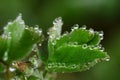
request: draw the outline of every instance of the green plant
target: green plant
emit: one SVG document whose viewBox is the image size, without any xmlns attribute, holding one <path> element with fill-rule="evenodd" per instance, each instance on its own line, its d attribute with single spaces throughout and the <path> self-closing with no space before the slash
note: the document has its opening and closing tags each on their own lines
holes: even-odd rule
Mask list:
<svg viewBox="0 0 120 80">
<path fill-rule="evenodd" d="M 4 28 L 3 34 L 1 34 L 0 39 L 0 75 L 2 75 L 7 74 L 1 78 L 0 79 L 3 80 L 6 78 L 6 80 L 54 80 L 55 76 L 56 73 L 52 73 L 55 72 L 63 72 L 61 73 L 68 72 L 76 72 L 88 70 L 89 68 L 93 66 L 97 63 L 106 60 L 104 61 L 109 61 L 109 57 L 105 51 L 104 53 L 104 49 L 100 44 L 100 43 L 103 38 L 103 33 L 102 31 L 98 32 L 91 29 L 87 30 L 85 26 L 79 28 L 77 24 L 73 26 L 71 33 L 67 32 L 61 35 L 61 30 L 63 23 L 61 18 L 56 18 L 54 22 L 53 23 L 53 27 L 49 29 L 48 35 L 50 36 L 46 40 L 44 36 L 43 37 L 42 30 L 38 28 L 40 27 L 30 27 L 26 26 L 24 22 L 21 18 L 21 14 L 12 22 L 8 22 L 8 24 Z"/>
</svg>

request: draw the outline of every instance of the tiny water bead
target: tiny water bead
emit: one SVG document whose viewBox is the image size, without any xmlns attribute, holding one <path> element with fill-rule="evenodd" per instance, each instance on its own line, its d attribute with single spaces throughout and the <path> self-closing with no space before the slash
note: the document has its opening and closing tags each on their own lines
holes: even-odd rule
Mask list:
<svg viewBox="0 0 120 80">
<path fill-rule="evenodd" d="M 22 19 L 22 14 L 19 14 L 19 15 L 16 19 L 15 21 L 20 23 L 21 25 L 25 25 L 24 21 Z"/>
<path fill-rule="evenodd" d="M 14 72 L 16 69 L 12 67 L 11 67 L 8 69 L 12 72 Z"/>
<path fill-rule="evenodd" d="M 41 42 L 40 44 L 39 42 L 38 46 L 42 46 Z"/>
<path fill-rule="evenodd" d="M 103 40 L 104 36 L 103 37 L 104 33 L 103 31 L 100 31 L 98 32 L 101 40 Z"/>
<path fill-rule="evenodd" d="M 102 46 L 100 50 L 103 51 L 106 49 L 103 47 Z"/>
<path fill-rule="evenodd" d="M 60 17 L 56 18 L 53 22 L 54 25 L 57 25 L 55 24 L 59 25 L 63 25 L 62 18 L 63 17 Z"/>
<path fill-rule="evenodd" d="M 61 37 L 57 37 L 56 40 L 59 40 L 60 38 Z"/>
<path fill-rule="evenodd" d="M 26 27 L 25 27 L 26 30 L 30 28 Z"/>
<path fill-rule="evenodd" d="M 104 32 L 103 31 L 99 31 L 99 35 L 102 36 L 104 35 Z"/>
<path fill-rule="evenodd" d="M 109 61 L 110 61 L 110 58 L 107 58 L 104 60 Z"/>
<path fill-rule="evenodd" d="M 95 45 L 91 45 L 90 48 L 92 50 L 98 49 L 101 50 L 101 47 L 98 45 L 93 46 Z"/>
<path fill-rule="evenodd" d="M 3 26 L 3 30 L 6 30 L 7 29 L 6 25 L 4 28 Z"/>
<path fill-rule="evenodd" d="M 12 25 L 13 23 L 12 22 L 8 22 L 8 25 Z"/>
<path fill-rule="evenodd" d="M 96 48 L 92 45 L 90 46 L 89 47 L 90 50 L 94 50 Z"/>
<path fill-rule="evenodd" d="M 84 49 L 85 49 L 89 46 L 87 44 L 83 44 L 82 47 Z"/>
<path fill-rule="evenodd" d="M 85 25 L 81 26 L 83 27 L 79 27 L 82 29 L 86 29 L 88 27 Z"/>
<path fill-rule="evenodd" d="M 56 43 L 57 42 L 52 42 L 52 45 L 55 45 Z"/>
<path fill-rule="evenodd" d="M 94 29 L 90 28 L 89 31 L 91 34 L 94 34 Z"/>
<path fill-rule="evenodd" d="M 39 29 L 39 25 L 35 25 L 34 29 L 35 28 L 37 31 Z"/>
<path fill-rule="evenodd" d="M 78 42 L 73 42 L 74 45 L 78 45 Z"/>
<path fill-rule="evenodd" d="M 76 24 L 72 26 L 74 27 L 71 28 L 71 31 L 77 30 L 79 27 L 79 26 L 80 25 Z"/>
<path fill-rule="evenodd" d="M 40 36 L 42 33 L 42 29 L 41 29 L 38 27 L 34 27 L 35 33 L 38 33 Z"/>
</svg>

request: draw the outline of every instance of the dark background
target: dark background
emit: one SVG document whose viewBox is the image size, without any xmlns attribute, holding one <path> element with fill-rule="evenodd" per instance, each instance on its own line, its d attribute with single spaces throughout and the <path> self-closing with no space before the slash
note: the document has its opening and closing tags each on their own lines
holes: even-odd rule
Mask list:
<svg viewBox="0 0 120 80">
<path fill-rule="evenodd" d="M 70 31 L 70 29 L 73 25 L 77 23 L 81 26 L 83 25 L 87 25 L 88 27 L 89 28 L 87 29 L 92 28 L 99 31 L 99 30 L 103 30 L 105 34 L 104 36 L 105 38 L 102 42 L 102 43 L 109 55 L 110 55 L 111 59 L 109 62 L 103 62 L 98 64 L 94 67 L 92 68 L 88 71 L 78 73 L 58 74 L 58 76 L 57 80 L 120 80 L 120 1 L 118 0 L 0 0 L 0 32 L 2 32 L 2 27 L 6 25 L 8 21 L 14 20 L 16 16 L 18 16 L 19 13 L 23 13 L 22 14 L 27 26 L 28 25 L 30 26 L 39 25 L 43 30 L 45 34 L 48 29 L 48 28 L 52 26 L 52 21 L 56 18 L 60 16 L 62 17 L 64 22 L 63 31 L 67 31 L 66 30 Z"/>
</svg>

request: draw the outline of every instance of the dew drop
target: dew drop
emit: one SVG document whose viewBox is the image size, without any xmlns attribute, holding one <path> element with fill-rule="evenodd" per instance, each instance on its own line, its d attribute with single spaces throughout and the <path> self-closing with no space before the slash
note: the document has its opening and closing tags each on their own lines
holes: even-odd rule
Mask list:
<svg viewBox="0 0 120 80">
<path fill-rule="evenodd" d="M 36 27 L 33 29 L 37 30 L 40 28 Z"/>
<path fill-rule="evenodd" d="M 101 43 L 100 45 L 99 43 L 98 48 L 101 49 L 102 47 Z"/>
<path fill-rule="evenodd" d="M 38 32 L 39 32 L 40 35 L 42 32 L 41 28 Z"/>
<path fill-rule="evenodd" d="M 86 49 L 88 47 L 87 44 L 83 44 L 82 47 L 84 49 Z"/>
<path fill-rule="evenodd" d="M 68 34 L 67 30 L 62 36 L 63 37 L 67 35 L 68 35 Z"/>
<path fill-rule="evenodd" d="M 62 25 L 63 24 L 62 19 L 63 18 L 59 17 L 57 18 L 53 21 L 54 26 L 55 25 L 58 24 Z"/>
<path fill-rule="evenodd" d="M 76 24 L 70 29 L 73 31 L 79 28 L 79 26 L 80 25 Z"/>
<path fill-rule="evenodd" d="M 104 51 L 106 49 L 103 47 L 101 47 L 101 51 Z"/>
<path fill-rule="evenodd" d="M 40 44 L 39 42 L 38 46 L 42 46 L 41 42 Z"/>
<path fill-rule="evenodd" d="M 100 40 L 103 40 L 105 38 L 102 36 L 100 36 Z"/>
<path fill-rule="evenodd" d="M 32 49 L 33 52 L 37 52 L 37 50 L 33 48 Z"/>
<path fill-rule="evenodd" d="M 94 33 L 94 29 L 90 28 L 89 31 L 89 32 L 93 34 Z"/>
<path fill-rule="evenodd" d="M 61 38 L 59 37 L 55 38 L 58 40 Z"/>
<path fill-rule="evenodd" d="M 99 35 L 102 36 L 104 35 L 104 32 L 103 31 L 99 31 Z"/>
<path fill-rule="evenodd" d="M 24 25 L 25 24 L 23 20 L 22 19 L 22 14 L 20 13 L 18 17 L 16 19 L 17 22 L 19 22 L 19 24 Z"/>
<path fill-rule="evenodd" d="M 17 18 L 17 19 L 21 19 L 22 15 L 20 12 Z"/>
<path fill-rule="evenodd" d="M 11 25 L 12 23 L 13 22 L 8 22 L 8 25 Z"/>
<path fill-rule="evenodd" d="M 55 45 L 57 43 L 53 42 L 52 41 L 52 45 Z"/>
<path fill-rule="evenodd" d="M 52 68 L 52 64 L 48 64 L 48 68 Z"/>
<path fill-rule="evenodd" d="M 105 61 L 110 61 L 110 59 L 108 58 L 106 58 Z"/>
<path fill-rule="evenodd" d="M 89 46 L 89 49 L 92 50 L 96 48 L 92 45 L 93 46 Z"/>
<path fill-rule="evenodd" d="M 86 64 L 90 65 L 92 63 L 89 62 Z"/>
<path fill-rule="evenodd" d="M 52 39 L 54 37 L 50 35 L 49 38 Z"/>
<path fill-rule="evenodd" d="M 49 35 L 50 33 L 48 30 L 47 34 Z"/>
<path fill-rule="evenodd" d="M 82 29 L 86 29 L 87 27 L 88 26 L 84 25 L 80 28 Z"/>
<path fill-rule="evenodd" d="M 77 42 L 72 43 L 75 45 L 76 45 L 79 43 Z"/>
<path fill-rule="evenodd" d="M 76 67 L 76 65 L 74 63 L 72 66 L 71 64 L 71 69 L 75 69 Z"/>
<path fill-rule="evenodd" d="M 13 72 L 17 69 L 11 67 L 8 69 L 12 72 Z"/>
<path fill-rule="evenodd" d="M 73 32 L 74 30 L 72 27 L 71 31 Z"/>
<path fill-rule="evenodd" d="M 6 28 L 8 27 L 3 27 L 4 30 L 8 29 Z"/>
<path fill-rule="evenodd" d="M 28 28 L 29 27 L 25 27 L 26 31 Z"/>
<path fill-rule="evenodd" d="M 103 31 L 99 31 L 99 35 L 101 40 L 103 40 L 104 36 L 103 38 L 104 32 Z"/>
</svg>

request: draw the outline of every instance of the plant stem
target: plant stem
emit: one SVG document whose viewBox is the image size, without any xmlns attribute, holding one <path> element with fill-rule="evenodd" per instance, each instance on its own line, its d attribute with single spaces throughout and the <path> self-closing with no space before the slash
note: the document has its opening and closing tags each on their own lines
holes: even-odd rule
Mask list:
<svg viewBox="0 0 120 80">
<path fill-rule="evenodd" d="M 6 66 L 6 80 L 10 80 L 10 73 L 9 66 L 5 61 L 1 60 L 0 59 L 0 63 L 1 63 Z"/>
<path fill-rule="evenodd" d="M 6 79 L 9 80 L 10 80 L 10 74 L 9 65 L 6 65 Z"/>
</svg>

